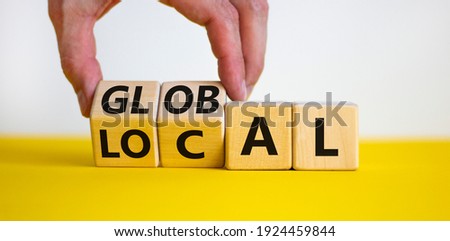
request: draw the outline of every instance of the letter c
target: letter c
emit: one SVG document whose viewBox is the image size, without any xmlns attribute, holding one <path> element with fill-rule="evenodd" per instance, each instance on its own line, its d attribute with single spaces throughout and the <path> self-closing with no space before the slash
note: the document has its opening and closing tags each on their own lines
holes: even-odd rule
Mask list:
<svg viewBox="0 0 450 241">
<path fill-rule="evenodd" d="M 186 140 L 191 136 L 198 136 L 203 137 L 203 132 L 199 130 L 191 130 L 183 133 L 178 137 L 177 142 L 177 148 L 180 154 L 187 158 L 194 159 L 199 159 L 204 158 L 204 152 L 198 153 L 193 153 L 187 150 L 185 144 Z"/>
</svg>

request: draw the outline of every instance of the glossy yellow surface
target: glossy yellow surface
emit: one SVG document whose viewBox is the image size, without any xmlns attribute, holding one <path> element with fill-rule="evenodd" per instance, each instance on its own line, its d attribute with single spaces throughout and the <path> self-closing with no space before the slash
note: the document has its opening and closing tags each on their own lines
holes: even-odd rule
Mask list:
<svg viewBox="0 0 450 241">
<path fill-rule="evenodd" d="M 89 139 L 37 138 L 0 138 L 0 220 L 450 220 L 450 141 L 363 141 L 360 145 L 360 167 L 358 171 L 232 171 L 221 169 L 165 168 L 104 168 L 94 167 L 91 143 Z"/>
</svg>

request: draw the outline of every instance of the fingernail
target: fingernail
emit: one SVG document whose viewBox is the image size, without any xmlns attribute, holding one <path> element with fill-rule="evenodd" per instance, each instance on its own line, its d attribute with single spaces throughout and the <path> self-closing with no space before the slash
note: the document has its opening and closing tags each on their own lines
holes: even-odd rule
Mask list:
<svg viewBox="0 0 450 241">
<path fill-rule="evenodd" d="M 82 92 L 81 90 L 77 92 L 77 96 L 80 108 L 80 110 L 83 116 L 87 116 L 85 112 L 86 108 L 86 97 L 83 91 Z"/>
<path fill-rule="evenodd" d="M 246 87 L 247 96 L 247 100 L 249 98 L 252 93 L 253 89 L 254 89 L 254 85 L 250 85 Z"/>
<path fill-rule="evenodd" d="M 170 7 L 169 1 L 167 0 L 158 0 L 159 2 L 165 5 Z"/>
<path fill-rule="evenodd" d="M 242 100 L 246 100 L 247 98 L 247 87 L 244 79 L 241 83 L 241 94 L 243 98 L 242 99 Z"/>
</svg>

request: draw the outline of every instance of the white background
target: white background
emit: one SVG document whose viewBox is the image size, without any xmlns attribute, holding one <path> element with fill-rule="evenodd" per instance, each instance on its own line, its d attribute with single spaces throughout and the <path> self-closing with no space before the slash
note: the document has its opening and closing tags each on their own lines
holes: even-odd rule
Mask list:
<svg viewBox="0 0 450 241">
<path fill-rule="evenodd" d="M 450 237 L 448 230 L 450 222 L 409 222 L 405 221 L 399 222 L 376 222 L 372 221 L 356 222 L 313 222 L 309 221 L 281 222 L 276 221 L 266 222 L 247 221 L 249 222 L 237 221 L 222 222 L 214 221 L 196 222 L 192 221 L 184 222 L 165 221 L 142 222 L 110 221 L 94 222 L 59 222 L 48 221 L 44 222 L 0 222 L 1 229 L 0 238 L 10 241 L 35 240 L 65 240 L 69 241 L 90 240 L 181 240 L 185 241 L 196 240 L 211 240 L 215 241 L 222 240 L 248 240 L 263 241 L 274 240 L 278 241 L 293 240 L 333 241 L 355 241 L 364 240 L 368 241 L 391 240 L 419 240 L 448 241 Z M 157 237 L 151 236 L 117 237 L 114 229 L 136 229 L 153 230 L 154 226 L 159 229 L 175 228 L 180 229 L 210 229 L 215 226 L 221 230 L 228 229 L 246 228 L 247 237 L 232 237 L 218 236 L 214 237 L 170 236 Z M 316 237 L 312 235 L 294 236 L 289 232 L 286 236 L 279 232 L 277 236 L 272 236 L 273 230 L 269 236 L 258 236 L 257 226 L 277 226 L 281 228 L 286 225 L 288 231 L 290 227 L 305 226 L 316 226 L 329 228 L 334 225 L 335 236 L 326 235 L 326 237 L 322 234 Z M 300 234 L 296 230 L 295 235 Z"/>
<path fill-rule="evenodd" d="M 360 108 L 360 133 L 362 137 L 450 137 L 450 1 L 446 0 L 282 0 L 271 0 L 270 7 L 268 47 L 265 70 L 251 100 L 263 100 L 264 95 L 270 93 L 273 100 L 306 101 L 324 101 L 326 91 L 332 91 L 334 100 L 347 100 L 357 103 Z M 89 135 L 89 121 L 80 115 L 75 94 L 61 72 L 54 31 L 47 14 L 47 3 L 43 0 L 0 0 L 0 135 Z M 152 0 L 127 0 L 119 4 L 96 25 L 98 56 L 102 66 L 104 78 L 110 80 L 177 80 L 218 79 L 215 60 L 211 52 L 204 28 L 191 23 L 173 9 Z"/>
</svg>

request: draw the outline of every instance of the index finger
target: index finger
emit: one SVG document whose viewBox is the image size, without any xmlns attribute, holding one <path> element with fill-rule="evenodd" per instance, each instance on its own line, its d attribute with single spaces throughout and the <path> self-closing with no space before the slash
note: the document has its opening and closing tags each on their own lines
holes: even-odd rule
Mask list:
<svg viewBox="0 0 450 241">
<path fill-rule="evenodd" d="M 240 33 L 243 53 L 245 64 L 245 76 L 247 92 L 247 95 L 249 95 L 260 76 L 264 67 L 264 61 L 266 49 L 267 33 L 268 7 L 267 0 L 230 0 L 233 5 L 235 6 L 239 13 L 240 27 Z"/>
</svg>

